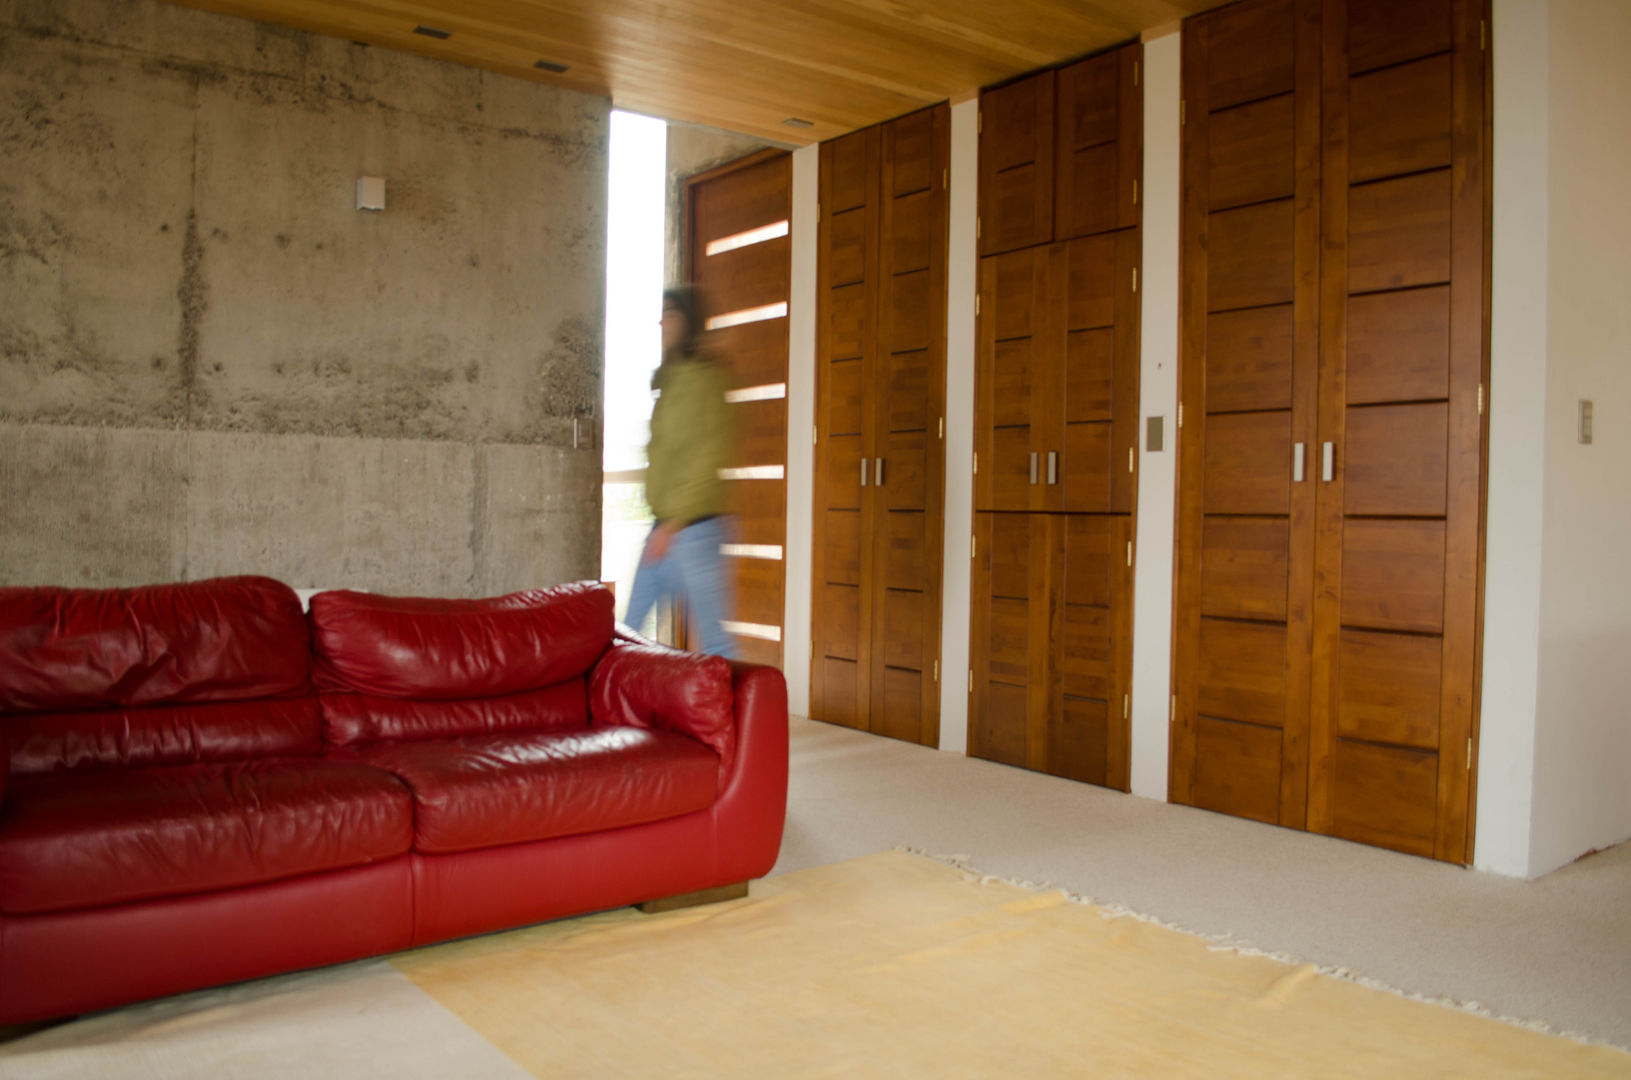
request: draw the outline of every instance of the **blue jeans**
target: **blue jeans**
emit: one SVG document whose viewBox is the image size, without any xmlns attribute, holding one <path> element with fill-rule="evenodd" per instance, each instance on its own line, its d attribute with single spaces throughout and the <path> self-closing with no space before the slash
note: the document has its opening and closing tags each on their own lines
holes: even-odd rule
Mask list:
<svg viewBox="0 0 1631 1080">
<path fill-rule="evenodd" d="M 734 641 L 721 624 L 732 608 L 732 581 L 724 566 L 720 548 L 727 539 L 726 518 L 714 517 L 690 525 L 675 533 L 662 560 L 642 561 L 635 574 L 625 618 L 627 624 L 638 630 L 660 597 L 684 598 L 699 630 L 702 652 L 734 659 Z"/>
</svg>

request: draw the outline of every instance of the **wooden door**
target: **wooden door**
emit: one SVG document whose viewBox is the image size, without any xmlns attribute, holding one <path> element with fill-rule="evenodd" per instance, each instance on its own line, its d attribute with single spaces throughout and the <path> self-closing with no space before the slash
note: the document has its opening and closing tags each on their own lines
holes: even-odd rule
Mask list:
<svg viewBox="0 0 1631 1080">
<path fill-rule="evenodd" d="M 1484 5 L 1478 0 L 1325 0 L 1322 305 L 1319 439 L 1332 455 L 1332 472 L 1318 487 L 1309 828 L 1339 836 L 1458 863 L 1470 858 L 1470 790 L 1474 743 L 1482 469 L 1487 237 Z"/>
<path fill-rule="evenodd" d="M 974 525 L 971 594 L 970 754 L 990 760 L 1046 772 L 1049 761 L 1049 730 L 1057 695 L 1050 647 L 1063 633 L 1063 613 L 1055 586 L 1058 514 L 976 512 Z"/>
<path fill-rule="evenodd" d="M 1486 81 L 1479 0 L 1249 0 L 1187 22 L 1184 45 L 1184 168 L 1179 531 L 1171 790 L 1178 801 L 1457 862 L 1468 858 L 1474 741 L 1487 299 Z"/>
<path fill-rule="evenodd" d="M 820 207 L 818 278 L 817 432 L 814 483 L 811 716 L 845 726 L 867 729 L 873 667 L 870 661 L 875 546 L 872 526 L 875 390 L 877 379 L 878 236 L 880 132 L 875 126 L 822 144 L 819 163 Z"/>
<path fill-rule="evenodd" d="M 1050 242 L 1054 237 L 1055 130 L 1054 119 L 1055 72 L 1049 70 L 982 92 L 979 117 L 980 146 L 977 231 L 980 255 L 990 255 Z"/>
<path fill-rule="evenodd" d="M 938 745 L 944 409 L 949 140 L 950 106 L 940 105 L 882 125 L 875 372 L 872 388 L 872 505 L 869 525 L 872 541 L 870 731 L 928 745 Z"/>
<path fill-rule="evenodd" d="M 938 106 L 822 144 L 820 256 L 818 260 L 818 358 L 811 714 L 817 718 L 928 745 L 938 744 L 941 562 L 943 519 L 945 321 L 949 106 Z"/>
<path fill-rule="evenodd" d="M 734 538 L 723 550 L 734 584 L 734 611 L 726 625 L 743 659 L 780 667 L 782 660 L 785 579 L 786 399 L 790 273 L 791 154 L 767 150 L 686 181 L 687 271 L 703 298 L 707 345 L 725 366 L 735 440 L 732 463 L 721 473 L 729 486 Z"/>
<path fill-rule="evenodd" d="M 1314 498 L 1313 465 L 1318 367 L 1319 0 L 1249 0 L 1185 23 L 1183 47 L 1184 159 L 1183 166 L 1178 564 L 1175 604 L 1175 705 L 1170 784 L 1173 801 L 1299 828 L 1305 818 Z"/>
</svg>

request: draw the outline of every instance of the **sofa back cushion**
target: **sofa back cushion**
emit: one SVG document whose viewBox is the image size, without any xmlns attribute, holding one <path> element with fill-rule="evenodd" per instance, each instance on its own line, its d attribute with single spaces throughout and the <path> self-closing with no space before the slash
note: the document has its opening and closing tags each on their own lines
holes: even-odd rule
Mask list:
<svg viewBox="0 0 1631 1080">
<path fill-rule="evenodd" d="M 392 738 L 436 738 L 518 731 L 559 730 L 587 725 L 587 690 L 584 675 L 610 644 L 613 627 L 612 593 L 597 583 L 582 582 L 488 599 L 458 600 L 392 597 L 352 592 L 325 592 L 312 597 L 310 611 L 317 665 L 314 680 L 322 692 L 327 738 L 340 745 Z"/>
<path fill-rule="evenodd" d="M 296 594 L 286 586 L 267 578 L 239 577 L 127 589 L 0 588 L 0 729 L 10 748 L 14 773 L 89 766 L 176 764 L 315 752 L 320 746 L 320 720 L 311 691 L 310 635 Z"/>
</svg>

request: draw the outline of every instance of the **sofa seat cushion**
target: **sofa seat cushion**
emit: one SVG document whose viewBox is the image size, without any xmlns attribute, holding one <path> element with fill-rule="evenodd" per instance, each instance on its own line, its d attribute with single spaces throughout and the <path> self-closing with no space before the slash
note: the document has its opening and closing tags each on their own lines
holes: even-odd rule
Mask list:
<svg viewBox="0 0 1631 1080">
<path fill-rule="evenodd" d="M 110 905 L 151 898 L 205 892 L 359 865 L 400 855 L 411 847 L 413 809 L 409 792 L 392 774 L 361 764 L 312 758 L 127 770 L 93 770 L 12 777 L 0 821 L 0 913 L 17 915 Z"/>
<path fill-rule="evenodd" d="M 360 760 L 395 773 L 412 789 L 415 805 L 415 850 L 425 853 L 449 853 L 623 827 L 685 814 L 711 806 L 718 793 L 719 759 L 714 752 L 694 739 L 668 732 L 606 726 L 569 732 L 485 736 L 371 745 L 351 752 Z"/>
</svg>

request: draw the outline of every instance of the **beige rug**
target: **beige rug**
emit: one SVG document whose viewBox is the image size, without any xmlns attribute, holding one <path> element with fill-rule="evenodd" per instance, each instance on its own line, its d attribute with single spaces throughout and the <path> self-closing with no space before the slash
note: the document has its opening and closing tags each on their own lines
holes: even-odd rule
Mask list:
<svg viewBox="0 0 1631 1080">
<path fill-rule="evenodd" d="M 1631 1055 L 1385 992 L 1264 957 L 1240 955 L 1191 936 L 1045 892 L 989 881 L 917 855 L 886 853 L 761 881 L 747 900 L 655 916 L 621 910 L 410 952 L 377 962 L 173 999 L 68 1024 L 0 1048 L 0 1076 L 181 1076 L 892 1077 L 1141 1076 L 1174 1077 L 1631 1077 Z"/>
</svg>

